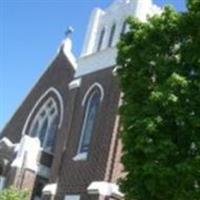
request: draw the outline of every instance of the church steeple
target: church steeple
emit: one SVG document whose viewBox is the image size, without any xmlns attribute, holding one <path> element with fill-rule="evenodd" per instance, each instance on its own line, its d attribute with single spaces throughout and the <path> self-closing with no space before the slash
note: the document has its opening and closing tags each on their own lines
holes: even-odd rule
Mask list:
<svg viewBox="0 0 200 200">
<path fill-rule="evenodd" d="M 124 22 L 128 16 L 133 16 L 138 17 L 141 21 L 145 20 L 146 16 L 151 12 L 152 2 L 152 0 L 114 0 L 112 4 L 107 8 L 103 10 L 104 9 L 97 8 L 93 11 L 88 25 L 88 29 L 86 34 L 85 41 L 84 45 L 82 50 L 81 57 L 92 54 L 97 53 L 97 50 L 103 50 L 110 47 L 111 46 L 107 44 L 111 33 L 111 29 L 114 24 L 116 24 L 116 28 L 115 33 L 113 40 L 113 45 L 110 45 L 114 47 L 120 37 L 120 33 Z M 102 40 L 102 48 L 100 49 L 98 48 L 100 43 L 100 40 Z M 102 33 L 104 29 L 103 37 L 104 36 L 102 39 Z"/>
<path fill-rule="evenodd" d="M 127 31 L 128 28 L 125 22 L 128 16 L 132 16 L 136 17 L 143 21 L 146 20 L 146 16 L 152 13 L 152 9 L 156 7 L 152 4 L 152 0 L 114 0 L 112 4 L 106 9 L 96 8 L 92 13 L 88 26 L 86 35 L 80 58 L 78 60 L 79 70 L 82 66 L 86 72 L 87 65 L 91 66 L 90 61 L 95 69 L 108 67 L 116 64 L 116 58 L 117 52 L 115 47 L 123 31 Z M 93 61 L 89 60 L 93 58 Z"/>
</svg>

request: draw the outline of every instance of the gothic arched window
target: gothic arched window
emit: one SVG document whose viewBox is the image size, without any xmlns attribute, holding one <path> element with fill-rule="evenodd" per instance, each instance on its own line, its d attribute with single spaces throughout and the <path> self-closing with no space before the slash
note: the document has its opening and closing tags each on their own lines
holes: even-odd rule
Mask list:
<svg viewBox="0 0 200 200">
<path fill-rule="evenodd" d="M 122 36 L 125 32 L 126 34 L 127 25 L 127 21 L 124 21 L 122 25 L 121 34 Z"/>
<path fill-rule="evenodd" d="M 98 44 L 97 47 L 97 51 L 100 51 L 103 43 L 105 33 L 105 29 L 104 27 L 101 31 Z"/>
<path fill-rule="evenodd" d="M 111 47 L 112 46 L 115 33 L 116 28 L 116 24 L 113 24 L 111 28 L 109 39 L 108 43 L 108 47 Z"/>
<path fill-rule="evenodd" d="M 95 88 L 90 94 L 88 97 L 84 106 L 85 106 L 84 120 L 83 121 L 81 133 L 81 138 L 80 140 L 78 153 L 88 153 L 90 143 L 92 134 L 94 127 L 96 117 L 98 108 L 101 98 L 101 94 L 99 89 L 97 88 Z"/>
<path fill-rule="evenodd" d="M 44 151 L 51 153 L 53 152 L 55 143 L 56 136 L 56 132 L 58 127 L 59 120 L 58 109 L 57 105 L 54 99 L 53 98 L 49 98 L 42 106 L 37 113 L 31 125 L 30 131 L 29 135 L 32 137 L 37 137 L 40 139 L 41 147 L 42 147 Z"/>
</svg>

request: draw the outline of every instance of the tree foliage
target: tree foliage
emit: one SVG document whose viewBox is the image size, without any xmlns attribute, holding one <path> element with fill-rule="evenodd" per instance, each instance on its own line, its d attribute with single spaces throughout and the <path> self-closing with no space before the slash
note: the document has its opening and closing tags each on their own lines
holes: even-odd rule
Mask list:
<svg viewBox="0 0 200 200">
<path fill-rule="evenodd" d="M 4 189 L 4 190 L 0 192 L 0 200 L 27 200 L 28 198 L 28 192 L 19 190 L 15 188 L 7 188 L 9 189 Z"/>
<path fill-rule="evenodd" d="M 188 11 L 179 13 L 170 7 L 166 7 L 161 15 L 150 17 L 147 21 L 143 23 L 134 18 L 129 18 L 130 31 L 123 36 L 118 46 L 118 76 L 119 76 L 123 93 L 123 104 L 120 109 L 123 131 L 122 129 L 123 152 L 122 162 L 123 162 L 126 174 L 125 178 L 121 180 L 121 188 L 124 193 L 127 200 L 200 200 L 200 0 L 187 0 Z"/>
</svg>

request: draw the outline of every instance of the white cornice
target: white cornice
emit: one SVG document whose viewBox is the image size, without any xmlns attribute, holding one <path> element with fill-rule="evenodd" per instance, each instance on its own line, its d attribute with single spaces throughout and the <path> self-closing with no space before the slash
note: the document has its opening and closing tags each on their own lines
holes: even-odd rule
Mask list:
<svg viewBox="0 0 200 200">
<path fill-rule="evenodd" d="M 82 76 L 90 73 L 95 72 L 99 70 L 106 69 L 106 68 L 114 66 L 116 63 L 117 49 L 113 47 L 114 48 L 108 48 L 99 52 L 83 57 L 82 57 L 77 60 L 78 66 L 75 76 L 76 77 Z"/>
</svg>

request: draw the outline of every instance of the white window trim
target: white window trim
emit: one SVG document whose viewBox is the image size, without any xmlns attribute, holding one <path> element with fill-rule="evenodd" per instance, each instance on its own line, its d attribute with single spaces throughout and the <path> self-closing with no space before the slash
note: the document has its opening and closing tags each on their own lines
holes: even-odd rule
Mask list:
<svg viewBox="0 0 200 200">
<path fill-rule="evenodd" d="M 90 87 L 85 94 L 82 101 L 81 105 L 84 106 L 85 106 L 86 100 L 88 99 L 88 95 L 90 95 L 90 92 L 96 87 L 98 87 L 100 89 L 100 93 L 101 97 L 100 95 L 100 100 L 102 103 L 104 96 L 104 90 L 101 84 L 97 82 L 94 83 L 94 84 L 90 86 Z"/>
<path fill-rule="evenodd" d="M 90 95 L 87 103 L 87 107 L 84 113 L 84 117 L 83 115 L 84 119 L 83 126 L 80 128 L 82 128 L 81 133 L 80 142 L 79 140 L 78 154 L 82 154 L 84 152 L 81 152 L 81 148 L 84 136 L 84 132 L 88 116 L 88 111 L 90 107 L 91 103 L 92 98 L 93 100 L 93 95 L 95 94 L 91 94 L 91 97 Z"/>
<path fill-rule="evenodd" d="M 60 108 L 60 119 L 58 128 L 61 128 L 62 123 L 64 114 L 64 104 L 63 99 L 60 93 L 56 88 L 52 87 L 50 87 L 46 92 L 45 91 L 43 95 L 41 95 L 41 96 L 36 102 L 28 116 L 24 125 L 22 132 L 22 136 L 26 134 L 28 126 L 29 123 L 31 118 L 35 111 L 38 107 L 41 101 L 51 92 L 53 92 L 57 97 L 59 102 Z"/>
<path fill-rule="evenodd" d="M 100 92 L 100 103 L 103 100 L 104 96 L 104 92 L 103 88 L 100 84 L 96 82 L 96 83 L 93 84 L 87 91 L 84 97 L 82 102 L 82 106 L 85 106 L 87 102 L 87 104 L 87 107 L 84 113 L 84 118 L 83 124 L 81 128 L 82 128 L 81 131 L 81 136 L 80 136 L 78 148 L 76 156 L 74 157 L 73 158 L 74 161 L 82 161 L 87 160 L 88 154 L 88 152 L 80 152 L 81 147 L 83 140 L 84 134 L 83 130 L 85 130 L 86 121 L 86 117 L 85 116 L 87 116 L 88 111 L 90 103 L 90 102 L 88 102 L 87 101 L 89 97 L 89 101 L 91 101 L 92 100 L 92 96 L 88 96 L 91 95 L 91 91 L 96 87 L 98 87 L 98 88 Z"/>
<path fill-rule="evenodd" d="M 37 114 L 34 118 L 34 119 L 30 128 L 30 133 L 31 133 L 36 122 L 37 120 L 39 123 L 39 127 L 40 127 L 38 131 L 37 135 L 34 135 L 39 138 L 39 134 L 41 130 L 42 126 L 41 125 L 44 121 L 46 118 L 47 116 L 48 120 L 48 125 L 47 130 L 49 130 L 51 123 L 55 118 L 58 114 L 58 108 L 57 108 L 55 100 L 51 97 L 42 105 L 42 106 L 39 110 Z M 43 141 L 43 144 L 41 144 L 41 150 L 49 154 L 54 154 L 46 148 L 45 147 L 46 144 L 48 139 L 49 133 L 48 135 L 49 131 L 46 131 L 47 135 L 46 133 Z M 46 109 L 47 106 L 50 101 L 54 102 L 53 103 L 53 106 L 51 106 L 55 109 L 55 113 L 52 115 L 51 116 L 49 112 L 51 111 L 50 109 Z M 45 112 L 45 116 L 43 117 L 41 117 L 41 114 L 44 110 Z"/>
<path fill-rule="evenodd" d="M 84 117 L 83 115 L 84 119 L 83 124 L 81 128 L 82 128 L 81 131 L 81 136 L 79 142 L 78 151 L 76 152 L 78 152 L 76 156 L 75 156 L 73 160 L 77 161 L 80 160 L 86 160 L 88 155 L 88 152 L 81 152 L 81 148 L 84 136 L 84 132 L 86 124 L 87 117 L 85 116 L 88 116 L 88 110 L 90 106 L 91 102 L 93 96 L 91 96 L 93 95 L 89 96 L 89 101 L 87 103 L 87 107 L 84 113 Z"/>
</svg>

